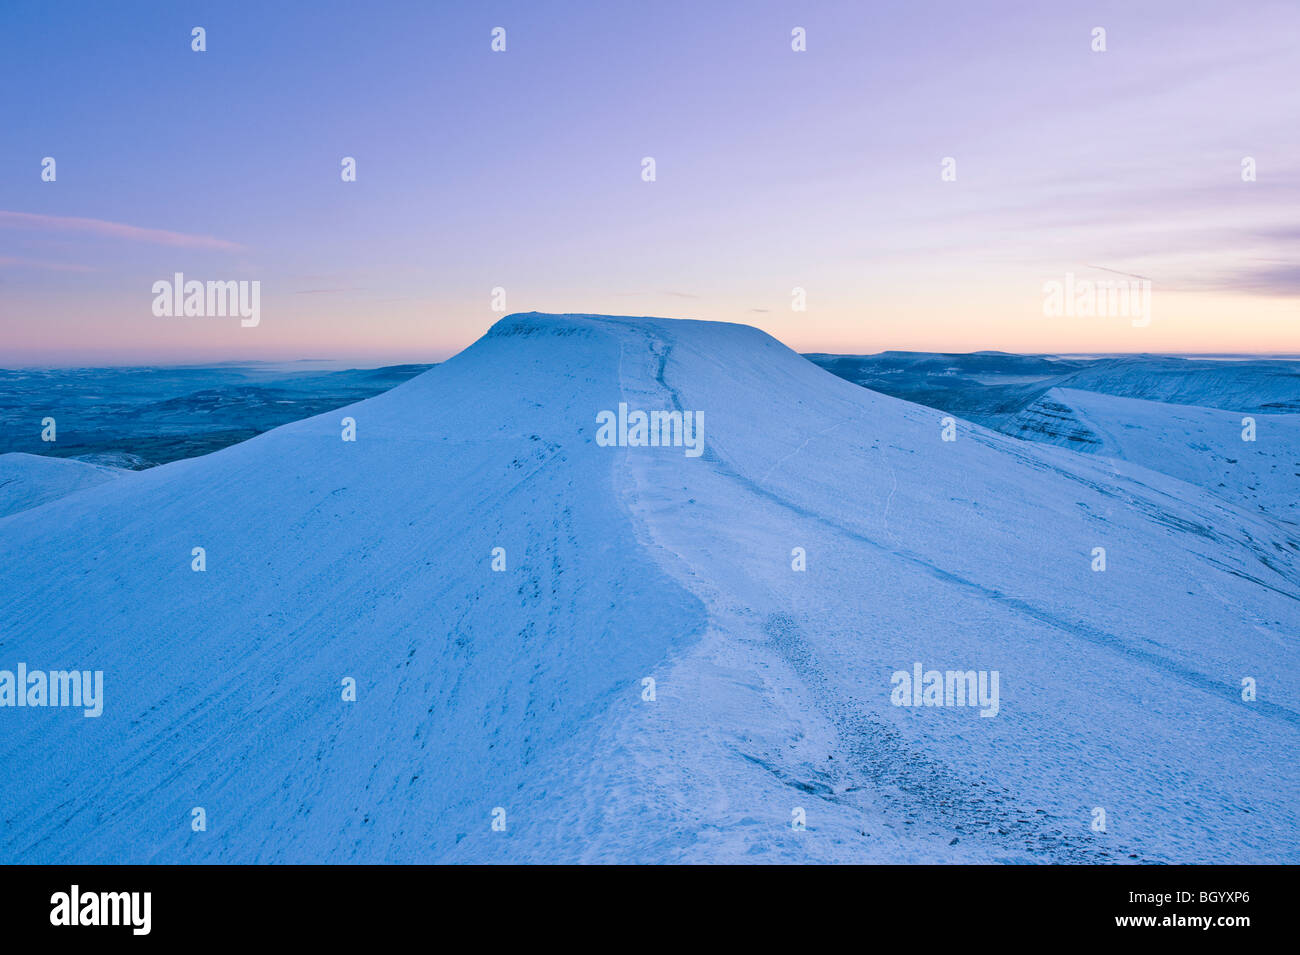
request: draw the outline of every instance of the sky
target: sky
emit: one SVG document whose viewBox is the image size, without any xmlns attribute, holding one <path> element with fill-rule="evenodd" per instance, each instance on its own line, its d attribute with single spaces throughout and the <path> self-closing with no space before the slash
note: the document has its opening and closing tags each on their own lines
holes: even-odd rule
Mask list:
<svg viewBox="0 0 1300 955">
<path fill-rule="evenodd" d="M 0 367 L 320 358 L 372 363 L 440 360 L 470 344 L 506 311 L 593 312 L 753 323 L 801 352 L 871 353 L 883 350 L 1058 352 L 1300 353 L 1300 5 L 1295 0 L 1227 2 L 680 2 L 268 3 L 3 0 L 0 4 Z M 260 282 L 260 320 L 154 315 L 154 283 L 180 272 L 187 280 Z M 1150 282 L 1149 323 L 1118 315 L 1048 315 L 1047 284 L 1118 277 Z M 356 181 L 342 181 L 342 158 L 356 159 Z M 204 28 L 206 50 L 192 50 L 192 28 Z M 492 50 L 494 27 L 505 28 L 505 51 Z M 795 28 L 803 28 L 807 49 L 792 49 Z M 45 157 L 55 159 L 55 180 L 44 181 Z"/>
</svg>

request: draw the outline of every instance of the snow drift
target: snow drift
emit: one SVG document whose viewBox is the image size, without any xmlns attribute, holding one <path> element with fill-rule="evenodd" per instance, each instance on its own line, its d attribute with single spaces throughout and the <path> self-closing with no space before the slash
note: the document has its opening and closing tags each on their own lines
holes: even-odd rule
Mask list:
<svg viewBox="0 0 1300 955">
<path fill-rule="evenodd" d="M 209 456 L 163 465 L 0 520 L 0 666 L 104 671 L 103 716 L 56 708 L 0 708 L 0 859 L 28 862 L 733 861 L 1300 861 L 1298 803 L 1300 543 L 1287 525 L 1140 466 L 1019 441 L 838 380 L 755 328 L 668 319 L 510 315 L 459 356 L 379 397 L 277 429 Z M 1002 698 L 993 719 L 972 708 L 893 706 L 890 675 L 919 663 L 938 670 L 999 671 Z M 694 412 L 705 449 L 597 445 L 596 417 L 625 403 L 630 409 Z"/>
</svg>

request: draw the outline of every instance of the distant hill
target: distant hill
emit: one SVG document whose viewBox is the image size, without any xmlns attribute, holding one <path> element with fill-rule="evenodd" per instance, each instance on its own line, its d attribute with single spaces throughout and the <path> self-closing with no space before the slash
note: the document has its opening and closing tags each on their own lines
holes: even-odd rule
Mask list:
<svg viewBox="0 0 1300 955">
<path fill-rule="evenodd" d="M 1117 356 L 1093 358 L 1009 355 L 992 352 L 961 354 L 888 352 L 867 356 L 810 354 L 805 357 L 836 375 L 873 390 L 939 409 L 999 429 L 1007 418 L 1025 410 L 1052 388 L 1062 387 L 1113 395 L 1245 412 L 1270 413 L 1300 413 L 1300 361 L 1288 359 L 1213 360 L 1162 356 Z"/>
</svg>

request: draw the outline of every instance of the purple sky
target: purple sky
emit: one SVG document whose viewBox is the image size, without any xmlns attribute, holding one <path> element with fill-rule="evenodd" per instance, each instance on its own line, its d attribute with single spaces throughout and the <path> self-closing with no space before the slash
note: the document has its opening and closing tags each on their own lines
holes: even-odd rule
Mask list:
<svg viewBox="0 0 1300 955">
<path fill-rule="evenodd" d="M 504 287 L 506 310 L 587 311 L 703 318 L 756 324 L 801 351 L 922 350 L 1300 352 L 1300 3 L 1288 2 L 998 3 L 415 3 L 380 8 L 329 0 L 298 8 L 262 3 L 8 2 L 0 10 L 4 145 L 0 169 L 0 365 L 329 357 L 375 362 L 436 360 L 465 346 L 494 322 L 493 288 Z M 179 271 L 188 279 L 261 282 L 261 321 L 154 316 L 152 284 Z M 1112 278 L 1116 271 L 1151 281 L 1151 323 L 1138 327 L 1125 316 L 1045 316 L 1044 283 Z M 342 157 L 356 157 L 357 182 L 340 180 Z M 191 51 L 192 27 L 206 29 L 206 52 Z M 506 52 L 490 49 L 495 26 L 506 28 Z M 807 51 L 791 50 L 793 28 L 806 29 Z M 656 181 L 642 181 L 642 157 L 655 158 Z M 1092 51 L 1094 27 L 1106 29 L 1106 52 Z M 42 181 L 43 158 L 56 159 L 56 181 Z M 805 290 L 807 311 L 792 310 L 793 288 Z M 1256 181 L 1242 181 L 1243 158 L 1255 160 Z M 955 159 L 956 180 L 941 179 L 943 158 Z"/>
</svg>

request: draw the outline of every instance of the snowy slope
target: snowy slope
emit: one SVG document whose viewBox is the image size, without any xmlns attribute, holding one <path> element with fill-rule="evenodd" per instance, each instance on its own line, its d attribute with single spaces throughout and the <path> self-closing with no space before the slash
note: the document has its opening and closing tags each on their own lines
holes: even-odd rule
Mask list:
<svg viewBox="0 0 1300 955">
<path fill-rule="evenodd" d="M 97 486 L 125 474 L 121 469 L 69 459 L 14 452 L 0 455 L 0 517 L 38 506 L 84 488 Z"/>
<path fill-rule="evenodd" d="M 1112 395 L 1244 412 L 1281 413 L 1300 412 L 1300 364 L 1292 360 L 1209 360 L 1147 355 L 1140 355 L 1098 361 L 1060 380 L 1057 386 Z"/>
<path fill-rule="evenodd" d="M 1006 354 L 986 351 L 960 354 L 886 352 L 868 356 L 810 354 L 805 357 L 838 376 L 875 391 L 945 411 L 1005 433 L 1007 420 L 1024 411 L 1055 387 L 1247 413 L 1286 414 L 1300 412 L 1300 360 L 1278 358 L 1220 359 L 1146 355 L 1092 357 Z"/>
<path fill-rule="evenodd" d="M 1300 523 L 1300 415 L 1250 415 L 1254 423 L 1253 440 L 1244 440 L 1248 433 L 1242 413 L 1125 398 L 1067 389 L 1054 389 L 1009 421 L 1003 430 L 1018 437 L 1123 459 L 1190 482 L 1250 509 L 1258 509 L 1292 523 Z"/>
<path fill-rule="evenodd" d="M 197 459 L 176 462 L 0 521 L 0 666 L 104 669 L 106 707 L 97 720 L 61 709 L 0 709 L 0 858 L 26 861 L 1298 861 L 1300 541 L 1277 522 L 1153 471 L 1022 442 L 958 421 L 955 442 L 941 441 L 941 414 L 837 380 L 752 327 L 654 319 L 522 315 L 505 318 L 465 353 L 387 393 Z M 891 706 L 891 674 L 919 662 L 936 669 L 998 670 L 1000 710 Z M 705 449 L 596 446 L 596 415 L 618 406 L 702 412 Z M 1259 700 L 1241 701 L 1242 677 L 1258 680 Z M 340 680 L 357 679 L 357 702 L 340 700 Z M 191 571 L 192 547 L 206 547 L 207 571 Z M 191 832 L 192 808 L 206 809 L 208 831 Z M 342 418 L 356 419 L 357 441 L 340 441 Z M 1108 570 L 1090 570 L 1095 546 L 1107 548 Z M 507 570 L 491 571 L 494 546 L 507 548 Z M 806 548 L 807 571 L 791 570 L 792 548 Z M 1095 807 L 1106 809 L 1107 832 L 1090 829 Z M 490 828 L 495 807 L 506 810 L 506 831 Z M 807 830 L 791 829 L 793 810 L 805 811 Z"/>
</svg>

